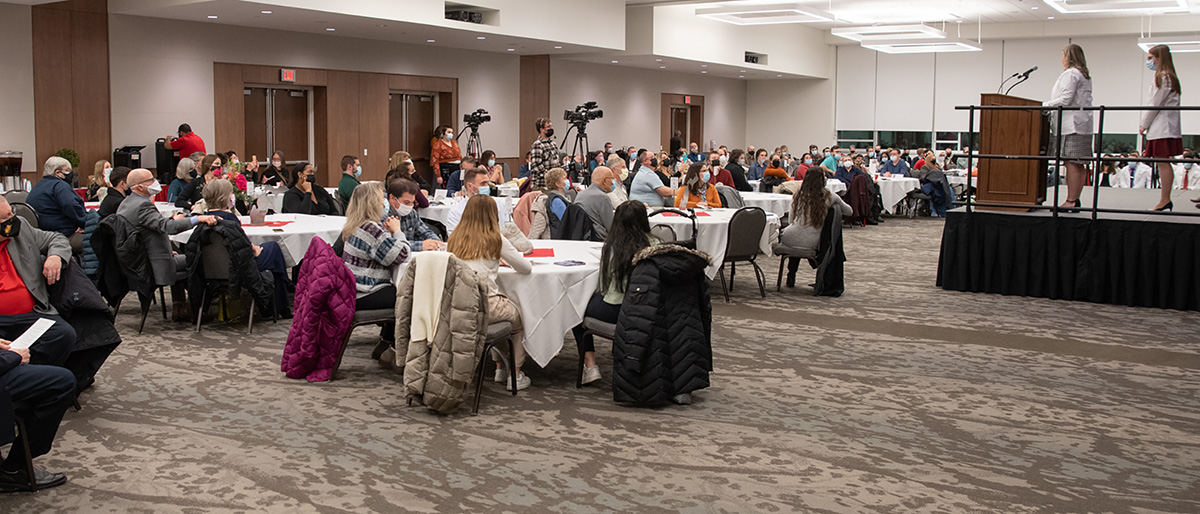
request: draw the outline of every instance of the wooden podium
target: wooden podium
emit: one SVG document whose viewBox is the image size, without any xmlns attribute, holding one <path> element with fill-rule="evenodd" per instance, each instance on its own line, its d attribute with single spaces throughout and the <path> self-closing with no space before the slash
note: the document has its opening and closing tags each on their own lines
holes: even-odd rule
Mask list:
<svg viewBox="0 0 1200 514">
<path fill-rule="evenodd" d="M 975 200 L 981 203 L 1005 203 L 1029 205 L 1041 204 L 1045 201 L 1047 184 L 1047 161 L 1012 159 L 980 159 Z M 979 153 L 997 155 L 1046 155 L 1049 139 L 1049 122 L 1039 109 L 1027 110 L 981 110 Z M 999 94 L 985 94 L 981 95 L 981 106 L 1041 106 L 1043 102 Z"/>
</svg>

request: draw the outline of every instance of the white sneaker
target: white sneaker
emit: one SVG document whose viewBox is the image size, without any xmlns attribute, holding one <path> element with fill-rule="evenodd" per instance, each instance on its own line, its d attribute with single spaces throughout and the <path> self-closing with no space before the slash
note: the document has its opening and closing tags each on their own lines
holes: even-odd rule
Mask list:
<svg viewBox="0 0 1200 514">
<path fill-rule="evenodd" d="M 528 388 L 531 384 L 531 380 L 523 373 L 518 373 L 516 381 L 517 391 L 522 390 Z M 512 389 L 512 384 L 506 381 L 505 389 L 511 391 Z"/>
<path fill-rule="evenodd" d="M 494 380 L 495 383 L 504 383 L 508 381 L 509 376 L 506 369 L 495 369 Z"/>
<path fill-rule="evenodd" d="M 582 379 L 582 384 L 589 384 L 593 382 L 601 380 L 602 376 L 598 366 L 591 367 L 585 367 L 583 372 Z"/>
</svg>

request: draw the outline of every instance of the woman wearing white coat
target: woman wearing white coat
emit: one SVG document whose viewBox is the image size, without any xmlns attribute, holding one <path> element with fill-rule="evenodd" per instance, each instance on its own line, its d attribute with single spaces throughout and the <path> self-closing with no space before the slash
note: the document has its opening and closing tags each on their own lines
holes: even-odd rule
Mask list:
<svg viewBox="0 0 1200 514">
<path fill-rule="evenodd" d="M 1062 157 L 1065 161 L 1067 188 L 1067 197 L 1062 207 L 1078 208 L 1080 204 L 1080 195 L 1087 178 L 1085 163 L 1093 158 L 1092 140 L 1093 128 L 1093 116 L 1091 111 L 1067 110 L 1062 113 L 1062 124 L 1051 138 L 1052 144 L 1049 155 L 1055 155 L 1058 142 L 1058 133 L 1062 135 Z M 1069 44 L 1062 50 L 1062 62 L 1064 70 L 1053 86 L 1050 100 L 1044 104 L 1051 107 L 1092 107 L 1092 85 L 1083 50 L 1079 45 Z M 1058 117 L 1057 113 L 1051 112 L 1052 123 L 1057 123 Z"/>
<path fill-rule="evenodd" d="M 1170 111 L 1148 110 L 1143 115 L 1138 134 L 1144 134 L 1146 141 L 1146 158 L 1173 158 L 1183 153 L 1179 111 Z M 1169 48 L 1164 45 L 1158 45 L 1151 48 L 1147 55 L 1146 66 L 1155 73 L 1154 81 L 1150 91 L 1150 107 L 1172 107 L 1179 106 L 1181 89 Z M 1160 200 L 1153 210 L 1173 210 L 1171 195 L 1174 173 L 1170 163 L 1160 162 L 1155 164 L 1160 174 L 1161 194 Z"/>
</svg>

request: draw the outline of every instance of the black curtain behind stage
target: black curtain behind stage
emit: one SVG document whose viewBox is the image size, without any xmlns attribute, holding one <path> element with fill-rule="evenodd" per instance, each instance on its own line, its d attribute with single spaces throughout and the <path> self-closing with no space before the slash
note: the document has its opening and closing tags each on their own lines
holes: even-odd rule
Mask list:
<svg viewBox="0 0 1200 514">
<path fill-rule="evenodd" d="M 949 290 L 1006 294 L 1135 306 L 1200 311 L 1200 275 L 1197 271 L 1197 258 L 1200 254 L 1200 224 L 1105 220 L 1093 221 L 1089 218 L 999 214 L 988 212 L 952 212 L 946 220 L 939 260 L 937 285 Z"/>
</svg>

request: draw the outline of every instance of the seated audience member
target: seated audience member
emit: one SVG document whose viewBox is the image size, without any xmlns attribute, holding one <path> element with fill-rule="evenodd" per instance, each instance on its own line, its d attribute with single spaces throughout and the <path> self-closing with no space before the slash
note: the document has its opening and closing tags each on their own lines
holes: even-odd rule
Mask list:
<svg viewBox="0 0 1200 514">
<path fill-rule="evenodd" d="M 519 167 L 518 172 L 518 178 L 528 178 L 530 174 L 531 153 L 528 150 L 525 154 L 525 162 Z"/>
<path fill-rule="evenodd" d="M 131 170 L 123 165 L 114 169 L 109 178 L 111 184 L 105 197 L 98 209 L 98 213 L 101 219 L 117 212 L 120 205 L 125 198 L 128 190 L 127 179 L 128 174 Z"/>
<path fill-rule="evenodd" d="M 890 150 L 888 159 L 879 169 L 880 173 L 885 177 L 905 177 L 910 169 L 908 163 L 901 159 L 901 154 L 897 149 Z"/>
<path fill-rule="evenodd" d="M 929 150 L 925 148 L 919 148 L 916 152 L 915 162 L 912 166 L 913 169 L 919 170 L 925 167 L 926 161 L 925 157 Z"/>
<path fill-rule="evenodd" d="M 417 175 L 414 173 L 415 169 L 410 160 L 398 160 L 389 171 L 385 177 L 384 184 L 390 184 L 392 180 L 399 178 L 407 179 L 417 184 L 418 188 L 415 195 L 415 205 L 417 209 L 427 208 L 430 204 L 428 199 L 424 192 L 424 186 Z M 392 156 L 395 158 L 400 154 L 408 155 L 407 152 L 397 152 Z"/>
<path fill-rule="evenodd" d="M 611 170 L 605 166 L 600 166 L 591 172 L 591 184 L 576 196 L 575 203 L 581 206 L 591 219 L 597 237 L 602 240 L 606 237 L 612 222 L 614 209 L 609 194 L 617 185 Z"/>
<path fill-rule="evenodd" d="M 75 398 L 76 380 L 71 371 L 57 366 L 30 364 L 31 349 L 13 349 L 9 340 L 18 336 L 6 336 L 0 342 L 0 387 L 5 389 L 13 405 L 12 412 L 25 422 L 25 432 L 21 434 L 29 448 L 31 458 L 37 458 L 49 452 L 63 416 Z M 0 464 L 0 493 L 29 491 L 29 478 L 26 462 L 25 444 L 14 442 L 5 458 Z M 35 465 L 33 472 L 38 490 L 50 488 L 65 484 L 67 479 L 64 474 L 49 472 Z M 0 293 L 6 301 L 11 293 Z M 0 270 L 5 265 L 0 262 Z M 6 258 L 0 253 L 0 259 Z"/>
<path fill-rule="evenodd" d="M 617 206 L 629 200 L 628 191 L 626 185 L 629 175 L 629 171 L 625 166 L 625 159 L 619 155 L 613 155 L 608 158 L 607 165 L 611 172 L 614 178 L 614 182 L 610 192 L 607 195 L 614 210 Z M 623 151 L 618 151 L 618 153 L 623 153 Z"/>
<path fill-rule="evenodd" d="M 76 332 L 58 313 L 50 302 L 48 287 L 58 281 L 62 271 L 71 258 L 71 250 L 67 239 L 58 233 L 35 228 L 23 218 L 15 216 L 10 204 L 0 194 L 0 340 L 15 340 L 42 317 L 55 322 L 29 349 L 32 363 L 58 366 L 63 364 L 76 341 Z"/>
<path fill-rule="evenodd" d="M 627 151 L 627 168 L 636 174 L 640 161 L 640 156 L 642 152 L 646 151 L 646 149 L 641 149 L 639 150 L 632 146 L 630 146 Z"/>
<path fill-rule="evenodd" d="M 849 187 L 855 176 L 861 175 L 865 174 L 861 169 L 855 166 L 852 159 L 847 156 L 843 156 L 841 159 L 840 165 L 835 173 L 834 178 L 844 183 Z"/>
<path fill-rule="evenodd" d="M 674 206 L 681 209 L 702 208 L 718 208 L 722 206 L 719 194 L 714 186 L 709 184 L 710 174 L 705 163 L 692 163 L 675 195 Z"/>
<path fill-rule="evenodd" d="M 642 153 L 639 158 L 638 169 L 631 184 L 629 194 L 630 200 L 635 200 L 651 207 L 659 207 L 670 205 L 675 192 L 668 186 L 664 185 L 658 173 L 651 168 L 654 163 L 653 154 L 647 151 Z"/>
<path fill-rule="evenodd" d="M 416 182 L 406 177 L 395 177 L 388 182 L 386 188 L 387 200 L 389 209 L 384 218 L 395 217 L 400 220 L 402 233 L 409 244 L 410 252 L 429 251 L 441 249 L 442 243 L 440 237 L 422 221 L 416 210 L 418 196 L 422 191 Z"/>
<path fill-rule="evenodd" d="M 295 165 L 293 169 L 293 178 L 290 189 L 285 192 L 282 204 L 282 212 L 317 215 L 333 215 L 337 214 L 337 208 L 331 195 L 316 183 L 316 175 L 312 165 L 304 161 Z"/>
<path fill-rule="evenodd" d="M 351 196 L 354 190 L 360 183 L 359 178 L 362 173 L 360 161 L 357 157 L 349 155 L 344 155 L 340 162 L 340 168 L 342 173 L 338 184 L 337 195 L 343 206 L 348 205 Z"/>
<path fill-rule="evenodd" d="M 584 315 L 607 323 L 616 324 L 630 276 L 634 267 L 633 258 L 640 250 L 659 243 L 651 234 L 646 210 L 641 202 L 631 201 L 618 206 L 613 214 L 612 225 L 601 252 L 600 285 L 589 301 Z M 594 339 L 579 325 L 572 330 L 578 349 L 584 360 L 582 383 L 587 384 L 601 379 L 601 374 L 595 359 Z"/>
<path fill-rule="evenodd" d="M 747 180 L 760 180 L 764 177 L 765 169 L 769 166 L 767 149 L 758 149 L 754 155 L 754 161 L 750 166 L 747 175 Z"/>
<path fill-rule="evenodd" d="M 602 151 L 597 151 L 592 153 L 588 160 L 588 169 L 589 173 L 599 166 L 604 166 L 606 163 L 606 154 Z"/>
<path fill-rule="evenodd" d="M 95 163 L 93 175 L 89 176 L 89 183 L 86 194 L 86 201 L 90 202 L 97 201 L 102 201 L 108 182 L 108 178 L 112 170 L 112 164 L 105 160 L 100 160 Z"/>
<path fill-rule="evenodd" d="M 567 209 L 567 205 L 572 202 L 566 194 L 566 190 L 569 186 L 566 171 L 562 168 L 552 168 L 546 172 L 544 180 L 546 187 L 542 192 L 546 197 L 546 209 L 559 219 L 563 218 Z"/>
<path fill-rule="evenodd" d="M 736 188 L 732 175 L 728 170 L 722 167 L 721 158 L 720 154 L 714 151 L 709 153 L 709 166 L 712 171 L 712 175 L 710 181 L 712 185 L 722 184 L 732 188 Z"/>
<path fill-rule="evenodd" d="M 840 153 L 840 146 L 834 145 L 821 152 L 824 157 L 820 165 L 824 170 L 828 177 L 832 177 L 838 169 L 842 157 Z"/>
<path fill-rule="evenodd" d="M 186 217 L 182 212 L 169 219 L 164 217 L 153 204 L 153 197 L 161 191 L 161 185 L 149 170 L 140 168 L 131 171 L 127 178 L 131 193 L 119 206 L 117 213 L 130 224 L 136 226 L 143 246 L 148 258 L 152 277 L 142 277 L 154 285 L 171 285 L 174 315 L 176 321 L 189 321 L 191 312 L 185 305 L 187 284 L 186 269 L 186 255 L 174 252 L 169 236 L 186 231 L 198 223 L 217 224 L 216 216 L 207 215 Z"/>
<path fill-rule="evenodd" d="M 503 166 L 497 162 L 495 152 L 491 150 L 485 150 L 478 161 L 478 165 L 483 167 L 488 181 L 497 184 L 502 184 L 506 182 L 503 175 Z"/>
<path fill-rule="evenodd" d="M 529 387 L 531 380 L 520 371 L 526 355 L 523 343 L 523 328 L 521 316 L 514 303 L 501 293 L 496 282 L 501 258 L 510 267 L 519 273 L 527 274 L 532 271 L 532 265 L 500 232 L 501 223 L 496 216 L 498 205 L 490 196 L 479 194 L 462 203 L 466 206 L 461 213 L 461 230 L 454 231 L 449 237 L 448 250 L 484 279 L 488 285 L 487 323 L 492 324 L 506 321 L 511 323 L 514 361 L 514 370 L 506 370 L 499 357 L 494 357 L 497 367 L 494 378 L 497 383 L 504 382 L 510 391 L 513 383 L 507 379 L 510 371 L 517 373 L 516 386 L 518 390 Z"/>
<path fill-rule="evenodd" d="M 460 169 L 450 174 L 446 181 L 447 193 L 448 196 L 470 196 L 463 190 L 466 177 L 467 171 L 473 169 L 478 169 L 477 162 L 474 158 L 466 157 L 461 160 Z M 486 182 L 487 175 L 486 170 L 480 169 L 480 173 Z"/>
<path fill-rule="evenodd" d="M 189 158 L 181 158 L 177 164 L 175 176 L 168 188 L 168 194 L 167 201 L 174 204 L 192 179 L 191 172 L 196 163 Z"/>
<path fill-rule="evenodd" d="M 693 163 L 703 161 L 704 156 L 700 150 L 698 144 L 695 142 L 690 142 L 689 149 L 687 155 L 687 160 Z"/>
<path fill-rule="evenodd" d="M 961 169 L 961 167 L 958 163 L 953 151 L 947 148 L 940 157 L 943 170 L 954 170 Z"/>
<path fill-rule="evenodd" d="M 670 179 L 676 177 L 680 177 L 680 170 L 676 167 L 680 164 L 687 165 L 684 159 L 675 160 L 664 152 L 660 152 L 655 170 L 660 182 L 665 186 L 670 186 Z"/>
<path fill-rule="evenodd" d="M 221 177 L 223 162 L 221 156 L 211 154 L 205 156 L 200 163 L 197 176 L 181 191 L 178 198 L 176 199 L 175 206 L 189 211 L 195 203 L 199 202 L 202 198 L 202 189 L 210 181 Z"/>
<path fill-rule="evenodd" d="M 803 154 L 794 174 L 794 180 L 802 180 L 809 168 L 813 167 L 813 156 L 809 153 Z"/>
<path fill-rule="evenodd" d="M 746 154 L 740 149 L 733 149 L 729 155 L 729 160 L 724 167 L 729 172 L 734 184 L 734 188 L 743 192 L 753 191 L 754 187 L 749 183 L 746 177 Z"/>
<path fill-rule="evenodd" d="M 43 178 L 33 185 L 25 202 L 36 211 L 40 229 L 56 232 L 70 238 L 77 233 L 82 234 L 85 225 L 86 211 L 84 207 L 84 199 L 75 192 L 67 181 L 67 176 L 72 170 L 71 165 L 67 160 L 60 157 L 51 157 L 45 162 Z"/>
<path fill-rule="evenodd" d="M 205 214 L 233 223 L 240 229 L 241 222 L 234 210 L 235 201 L 233 184 L 225 179 L 215 179 L 204 188 L 203 196 L 208 210 Z M 250 244 L 254 252 L 256 262 L 260 271 L 270 271 L 278 278 L 282 277 L 285 285 L 287 278 L 287 268 L 281 248 L 277 242 L 269 241 L 259 245 Z"/>
<path fill-rule="evenodd" d="M 942 183 L 945 179 L 941 166 L 944 161 L 943 157 L 936 156 L 934 151 L 927 150 L 923 159 L 925 164 L 920 171 L 921 190 L 931 197 L 930 203 L 932 214 L 937 217 L 945 217 L 947 208 L 951 199 L 947 197 Z M 934 175 L 930 175 L 934 172 L 938 173 Z"/>
<path fill-rule="evenodd" d="M 776 177 L 784 181 L 791 179 L 789 175 L 783 167 L 780 156 L 778 155 L 773 155 L 772 158 L 764 172 L 764 177 Z"/>
<path fill-rule="evenodd" d="M 393 279 L 395 268 L 409 258 L 410 246 L 403 234 L 401 220 L 396 217 L 389 217 L 382 221 L 387 203 L 382 185 L 378 182 L 369 182 L 358 185 L 353 192 L 346 213 L 346 222 L 341 234 L 344 244 L 343 259 L 356 279 L 356 310 L 394 309 L 397 293 Z M 380 343 L 373 353 L 376 357 L 394 342 L 395 325 L 393 321 L 384 324 L 380 333 Z"/>
<path fill-rule="evenodd" d="M 238 190 L 245 191 L 248 185 L 248 180 L 244 174 L 238 171 L 243 168 L 236 152 L 231 150 L 223 154 L 223 162 L 226 162 L 225 173 L 217 178 L 223 178 L 230 181 Z M 257 161 L 252 164 L 257 168 Z"/>
<path fill-rule="evenodd" d="M 460 195 L 469 198 L 479 195 L 490 196 L 490 186 L 487 182 L 484 169 L 473 166 L 466 167 L 468 159 L 463 159 L 464 166 L 461 171 L 464 175 L 463 188 Z M 462 218 L 464 210 L 468 202 L 460 200 L 449 210 L 445 224 L 447 233 L 452 235 Z M 501 225 L 511 220 L 511 213 L 501 209 L 498 203 L 493 201 L 492 204 L 497 206 L 497 217 Z"/>
<path fill-rule="evenodd" d="M 793 248 L 805 248 L 817 251 L 827 211 L 831 206 L 836 206 L 844 216 L 852 215 L 852 208 L 837 195 L 831 193 L 825 188 L 826 179 L 824 173 L 807 173 L 800 188 L 793 196 L 789 219 L 791 223 L 781 232 L 780 243 Z M 800 258 L 792 258 L 788 264 L 787 287 L 794 287 Z"/>
<path fill-rule="evenodd" d="M 283 152 L 279 151 L 275 151 L 270 157 L 270 161 L 267 167 L 255 176 L 255 183 L 266 186 L 280 186 L 288 183 L 286 178 L 288 174 L 285 167 L 285 160 Z"/>
</svg>

